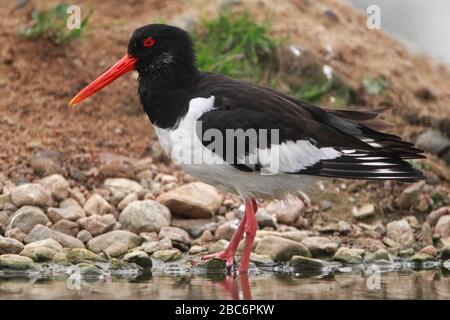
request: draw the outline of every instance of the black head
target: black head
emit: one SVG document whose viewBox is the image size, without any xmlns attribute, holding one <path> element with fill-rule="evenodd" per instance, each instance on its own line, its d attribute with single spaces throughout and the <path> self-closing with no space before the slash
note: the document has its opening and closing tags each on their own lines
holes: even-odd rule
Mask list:
<svg viewBox="0 0 450 320">
<path fill-rule="evenodd" d="M 161 24 L 149 24 L 136 30 L 129 41 L 128 50 L 128 54 L 137 59 L 136 65 L 136 69 L 141 77 L 149 78 L 153 80 L 171 77 L 182 77 L 196 70 L 195 61 L 195 55 L 192 40 L 189 34 L 185 31 L 177 27 Z"/>
</svg>

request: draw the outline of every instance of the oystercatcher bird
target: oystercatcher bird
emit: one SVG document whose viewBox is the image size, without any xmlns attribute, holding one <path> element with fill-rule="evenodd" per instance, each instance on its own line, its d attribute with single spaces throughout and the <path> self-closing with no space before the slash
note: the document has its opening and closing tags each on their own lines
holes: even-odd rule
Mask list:
<svg viewBox="0 0 450 320">
<path fill-rule="evenodd" d="M 120 61 L 78 93 L 68 105 L 74 105 L 87 98 L 127 72 L 135 70 L 139 73 L 139 94 L 141 102 L 153 126 L 161 144 L 168 154 L 193 176 L 217 187 L 239 194 L 245 203 L 245 213 L 226 250 L 217 254 L 206 256 L 224 259 L 229 267 L 233 264 L 238 245 L 245 235 L 245 243 L 238 272 L 247 272 L 257 225 L 255 214 L 257 210 L 257 198 L 278 198 L 308 188 L 316 179 L 331 178 L 413 181 L 424 179 L 422 172 L 413 168 L 407 159 L 423 158 L 422 151 L 397 136 L 380 132 L 382 126 L 376 111 L 335 110 L 322 108 L 261 86 L 198 70 L 192 41 L 188 33 L 179 28 L 161 24 L 150 24 L 136 30 L 129 41 L 128 51 Z"/>
</svg>

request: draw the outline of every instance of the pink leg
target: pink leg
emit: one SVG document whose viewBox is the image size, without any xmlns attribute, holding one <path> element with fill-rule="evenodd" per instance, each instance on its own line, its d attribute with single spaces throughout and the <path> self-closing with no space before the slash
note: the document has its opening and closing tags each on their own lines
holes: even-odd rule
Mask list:
<svg viewBox="0 0 450 320">
<path fill-rule="evenodd" d="M 249 265 L 253 242 L 256 234 L 257 226 L 256 214 L 258 206 L 257 207 L 257 202 L 255 198 L 250 198 L 252 199 L 247 200 L 245 206 L 246 204 L 245 218 L 246 216 L 245 231 L 245 244 L 240 263 L 239 270 L 240 273 L 244 273 L 248 272 L 248 267 Z"/>
<path fill-rule="evenodd" d="M 237 229 L 233 235 L 227 248 L 223 251 L 203 256 L 201 260 L 208 260 L 214 258 L 225 260 L 228 268 L 233 266 L 234 259 L 239 243 L 243 239 L 244 235 L 246 222 L 246 218 L 247 214 L 245 213 Z"/>
</svg>

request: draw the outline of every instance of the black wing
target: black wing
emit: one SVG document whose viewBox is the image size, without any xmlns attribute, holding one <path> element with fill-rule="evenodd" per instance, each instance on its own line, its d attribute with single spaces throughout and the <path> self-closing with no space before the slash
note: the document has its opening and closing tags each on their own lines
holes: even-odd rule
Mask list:
<svg viewBox="0 0 450 320">
<path fill-rule="evenodd" d="M 416 148 L 410 143 L 402 141 L 400 137 L 375 130 L 386 126 L 377 118 L 378 112 L 371 111 L 339 110 L 324 109 L 282 94 L 273 90 L 214 74 L 205 73 L 199 83 L 196 96 L 215 97 L 214 109 L 202 115 L 199 119 L 202 123 L 202 134 L 209 129 L 217 129 L 225 136 L 227 129 L 257 130 L 266 129 L 277 129 L 279 133 L 279 143 L 302 140 L 309 142 L 318 148 L 333 148 L 342 155 L 333 159 L 320 159 L 300 170 L 283 173 L 296 174 L 305 174 L 341 178 L 368 179 L 397 179 L 407 181 L 413 181 L 425 178 L 421 172 L 415 169 L 405 160 L 423 158 L 422 150 Z M 262 166 L 239 163 L 240 155 L 235 152 L 231 163 L 241 170 L 248 171 L 258 171 Z M 272 142 L 270 138 L 263 143 L 258 140 L 256 148 L 272 147 Z M 231 161 L 225 157 L 227 150 L 224 142 L 223 148 L 217 153 L 225 160 Z M 245 151 L 246 155 L 252 153 L 255 146 L 247 145 Z M 204 146 L 210 146 L 212 141 L 203 141 Z"/>
</svg>

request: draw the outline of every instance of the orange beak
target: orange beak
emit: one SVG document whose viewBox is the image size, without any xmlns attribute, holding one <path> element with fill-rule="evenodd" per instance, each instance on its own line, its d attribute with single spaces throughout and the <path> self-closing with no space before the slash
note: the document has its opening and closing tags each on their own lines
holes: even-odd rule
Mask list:
<svg viewBox="0 0 450 320">
<path fill-rule="evenodd" d="M 107 71 L 96 79 L 83 89 L 69 102 L 69 106 L 73 106 L 77 104 L 96 93 L 115 80 L 125 74 L 135 69 L 137 59 L 127 54 Z"/>
</svg>

